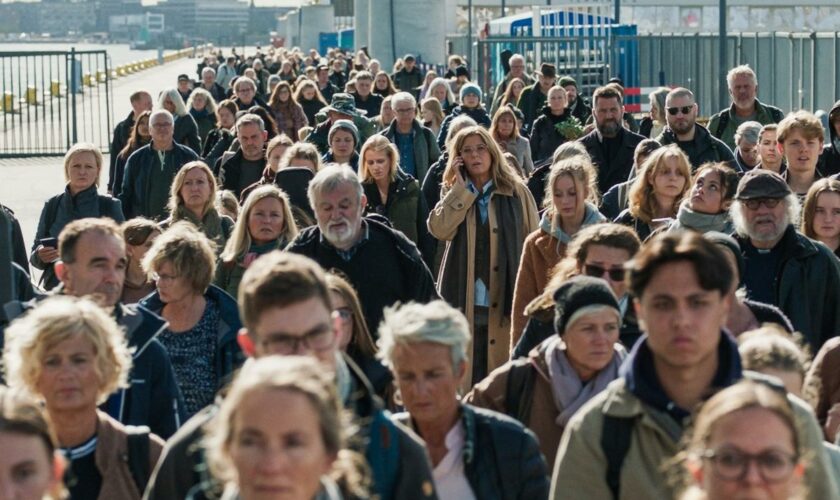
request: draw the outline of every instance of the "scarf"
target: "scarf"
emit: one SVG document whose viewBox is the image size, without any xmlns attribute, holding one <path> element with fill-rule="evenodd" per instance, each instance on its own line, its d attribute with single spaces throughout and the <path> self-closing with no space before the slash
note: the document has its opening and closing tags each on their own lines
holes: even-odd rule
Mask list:
<svg viewBox="0 0 840 500">
<path fill-rule="evenodd" d="M 202 220 L 198 220 L 195 215 L 184 206 L 180 205 L 177 209 L 175 216 L 173 218 L 173 222 L 179 220 L 187 220 L 191 222 L 210 239 L 219 245 L 223 244 L 225 239 L 221 222 L 221 218 L 216 210 L 212 207 L 207 210 Z"/>
<path fill-rule="evenodd" d="M 555 224 L 552 217 L 548 215 L 548 209 L 543 214 L 540 223 L 541 230 L 546 233 L 557 239 L 560 243 L 567 244 L 571 241 L 574 235 L 569 235 L 563 231 L 559 224 Z M 598 223 L 607 221 L 606 217 L 601 214 L 596 207 L 588 202 L 585 202 L 585 208 L 583 220 L 580 229 Z"/>
<path fill-rule="evenodd" d="M 699 232 L 704 233 L 711 231 L 716 231 L 728 234 L 734 231 L 727 211 L 717 214 L 704 214 L 693 210 L 689 207 L 687 202 L 683 202 L 680 206 L 677 213 L 677 223 L 682 227 L 692 229 Z"/>
<path fill-rule="evenodd" d="M 261 245 L 251 244 L 249 249 L 243 257 L 240 266 L 246 269 L 259 257 L 271 251 L 285 246 L 285 242 L 280 239 Z"/>
<path fill-rule="evenodd" d="M 626 351 L 619 345 L 615 344 L 615 352 L 609 363 L 592 379 L 584 383 L 573 368 L 566 355 L 566 347 L 560 336 L 555 336 L 549 343 L 545 350 L 545 358 L 556 407 L 560 412 L 554 423 L 563 428 L 577 410 L 593 397 L 605 389 L 609 383 L 619 377 L 619 367 L 626 356 Z"/>
<path fill-rule="evenodd" d="M 201 110 L 197 110 L 193 108 L 191 108 L 189 112 L 197 122 L 200 118 L 204 118 L 210 116 L 209 112 L 206 108 Z"/>
</svg>

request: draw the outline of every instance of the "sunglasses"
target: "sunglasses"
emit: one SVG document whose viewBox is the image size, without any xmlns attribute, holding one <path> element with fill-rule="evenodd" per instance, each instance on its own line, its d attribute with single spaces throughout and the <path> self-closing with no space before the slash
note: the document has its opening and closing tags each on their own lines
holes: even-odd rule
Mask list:
<svg viewBox="0 0 840 500">
<path fill-rule="evenodd" d="M 593 264 L 584 264 L 584 271 L 587 276 L 602 278 L 606 273 L 611 281 L 622 281 L 625 277 L 625 270 L 622 268 L 615 268 L 609 269 Z"/>
<path fill-rule="evenodd" d="M 673 116 L 678 114 L 680 112 L 685 115 L 687 115 L 692 111 L 693 107 L 693 105 L 689 105 L 691 106 L 673 107 L 668 107 L 667 110 L 669 114 Z"/>
<path fill-rule="evenodd" d="M 772 209 L 776 207 L 780 203 L 781 199 L 777 198 L 766 198 L 762 199 L 756 199 L 744 200 L 744 205 L 748 208 L 752 210 L 757 210 L 762 204 L 768 208 Z"/>
</svg>

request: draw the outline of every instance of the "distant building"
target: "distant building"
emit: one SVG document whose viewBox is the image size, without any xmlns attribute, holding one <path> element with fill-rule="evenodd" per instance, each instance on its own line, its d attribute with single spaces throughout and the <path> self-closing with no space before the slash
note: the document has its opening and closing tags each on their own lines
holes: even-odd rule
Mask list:
<svg viewBox="0 0 840 500">
<path fill-rule="evenodd" d="M 108 31 L 112 40 L 125 41 L 140 41 L 147 42 L 164 31 L 165 23 L 163 14 L 147 12 L 143 14 L 117 15 L 110 16 Z"/>
<path fill-rule="evenodd" d="M 70 33 L 83 33 L 95 31 L 97 18 L 96 13 L 97 5 L 93 2 L 86 2 L 55 1 L 36 3 L 39 20 L 39 31 L 53 35 L 64 35 Z"/>
<path fill-rule="evenodd" d="M 165 16 L 165 21 L 168 29 L 188 35 L 217 39 L 223 36 L 238 36 L 246 31 L 249 23 L 249 5 L 245 2 L 233 0 L 169 0 L 158 3 L 152 10 Z"/>
</svg>

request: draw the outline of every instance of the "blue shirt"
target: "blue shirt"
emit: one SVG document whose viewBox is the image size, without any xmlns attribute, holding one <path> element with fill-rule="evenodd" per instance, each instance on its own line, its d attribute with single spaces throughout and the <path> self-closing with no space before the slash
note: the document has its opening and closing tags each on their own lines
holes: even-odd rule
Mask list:
<svg viewBox="0 0 840 500">
<path fill-rule="evenodd" d="M 413 138 L 415 132 L 413 128 L 409 134 L 401 134 L 395 130 L 394 134 L 395 140 L 400 156 L 400 167 L 404 172 L 416 177 L 416 167 L 414 157 L 414 143 Z"/>
<path fill-rule="evenodd" d="M 493 182 L 491 178 L 483 187 L 480 193 L 471 180 L 467 179 L 466 186 L 468 190 L 475 194 L 479 195 L 475 203 L 478 205 L 479 213 L 482 223 L 487 221 L 490 198 L 493 188 Z M 490 299 L 487 285 L 480 278 L 475 281 L 475 297 L 474 304 L 480 306 L 489 307 L 490 303 Z"/>
</svg>

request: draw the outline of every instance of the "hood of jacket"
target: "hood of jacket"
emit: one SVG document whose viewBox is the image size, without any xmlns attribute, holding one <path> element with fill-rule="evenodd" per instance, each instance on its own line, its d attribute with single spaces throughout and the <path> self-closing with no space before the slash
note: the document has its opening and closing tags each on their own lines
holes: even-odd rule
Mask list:
<svg viewBox="0 0 840 500">
<path fill-rule="evenodd" d="M 834 120 L 840 119 L 840 100 L 837 100 L 832 107 L 828 115 L 828 121 L 829 135 L 831 142 L 835 142 L 835 140 L 839 138 L 834 126 L 831 125 Z M 840 148 L 837 149 L 840 150 Z"/>
<path fill-rule="evenodd" d="M 573 236 L 566 233 L 559 224 L 555 225 L 551 217 L 546 210 L 542 216 L 540 222 L 540 229 L 558 240 L 563 244 L 567 244 L 572 240 Z M 594 224 L 607 221 L 606 217 L 601 214 L 595 206 L 588 202 L 585 202 L 585 209 L 583 221 L 581 225 L 581 229 Z"/>
</svg>

